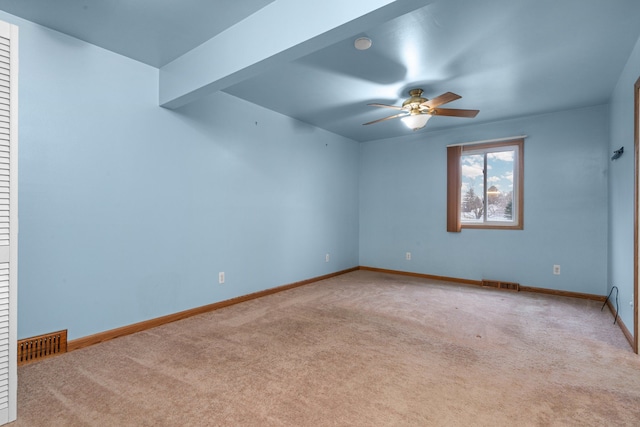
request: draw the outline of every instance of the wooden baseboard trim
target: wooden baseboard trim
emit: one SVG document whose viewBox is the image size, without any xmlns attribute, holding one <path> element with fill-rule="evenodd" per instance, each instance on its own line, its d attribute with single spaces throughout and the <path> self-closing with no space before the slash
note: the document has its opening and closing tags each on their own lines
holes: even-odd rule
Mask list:
<svg viewBox="0 0 640 427">
<path fill-rule="evenodd" d="M 482 281 L 419 273 L 363 266 L 360 266 L 280 286 L 191 309 L 106 331 L 69 341 L 67 345 L 67 351 L 72 351 L 155 327 L 243 302 L 284 291 L 358 270 L 362 270 L 421 278 L 482 287 Z M 520 291 L 567 297 L 586 299 L 604 302 L 607 297 L 599 295 L 524 286 L 520 286 Z M 618 317 L 618 323 L 628 341 L 633 344 L 633 337 L 622 321 Z M 615 310 L 608 300 L 609 308 L 615 317 Z"/>
<path fill-rule="evenodd" d="M 377 272 L 390 274 L 401 275 L 420 278 L 450 282 L 479 286 L 482 286 L 482 281 L 473 280 L 457 278 L 441 276 L 419 273 L 402 271 L 385 269 L 363 266 L 361 266 L 357 269 L 361 270 Z"/>
<path fill-rule="evenodd" d="M 633 336 L 620 317 L 618 315 L 617 323 L 626 338 L 632 349 L 634 348 L 635 341 Z M 610 300 L 607 300 L 607 305 L 615 320 L 616 317 L 616 311 L 613 305 Z"/>
<path fill-rule="evenodd" d="M 483 286 L 483 282 L 481 281 L 426 274 L 393 270 L 362 266 L 361 266 L 358 269 L 363 270 L 415 277 L 464 284 L 479 286 Z M 558 290 L 525 286 L 520 286 L 519 289 L 522 292 L 538 293 L 559 296 L 586 299 L 602 302 L 606 300 L 605 296 L 592 294 Z"/>
<path fill-rule="evenodd" d="M 67 351 L 72 351 L 117 338 L 139 332 L 162 325 L 212 311 L 225 307 L 298 287 L 337 276 L 358 270 L 358 266 L 348 269 L 280 286 L 218 302 L 141 322 L 83 337 L 69 341 L 67 345 Z"/>
<path fill-rule="evenodd" d="M 583 293 L 568 291 L 550 289 L 533 287 L 525 286 L 521 286 L 520 289 L 521 292 L 525 292 L 538 293 L 557 296 L 576 298 L 585 299 L 602 302 L 606 301 L 606 297 L 602 295 Z"/>
</svg>

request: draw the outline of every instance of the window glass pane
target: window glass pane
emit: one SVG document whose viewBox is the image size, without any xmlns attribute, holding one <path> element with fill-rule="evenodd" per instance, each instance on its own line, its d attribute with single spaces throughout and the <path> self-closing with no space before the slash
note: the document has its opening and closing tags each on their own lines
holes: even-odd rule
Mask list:
<svg viewBox="0 0 640 427">
<path fill-rule="evenodd" d="M 484 154 L 461 155 L 461 223 L 482 223 L 484 214 Z"/>
<path fill-rule="evenodd" d="M 522 138 L 505 141 L 489 141 L 485 143 L 468 144 L 454 151 L 455 146 L 447 147 L 447 231 L 458 232 L 463 228 L 478 229 L 498 229 L 523 230 L 523 187 L 524 167 L 523 154 L 524 144 Z"/>
<path fill-rule="evenodd" d="M 487 153 L 487 176 L 486 180 L 487 190 L 487 204 L 486 221 L 513 221 L 513 191 L 514 169 L 514 151 L 510 150 Z"/>
</svg>

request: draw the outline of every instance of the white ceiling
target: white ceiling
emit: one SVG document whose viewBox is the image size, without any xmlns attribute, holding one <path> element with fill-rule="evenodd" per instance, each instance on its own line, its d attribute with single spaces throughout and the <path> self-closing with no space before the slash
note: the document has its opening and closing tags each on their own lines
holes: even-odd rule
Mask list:
<svg viewBox="0 0 640 427">
<path fill-rule="evenodd" d="M 367 126 L 363 123 L 393 114 L 393 110 L 368 107 L 367 102 L 400 104 L 411 88 L 422 87 L 428 99 L 450 90 L 463 96 L 445 107 L 480 109 L 475 119 L 434 117 L 421 132 L 592 105 L 607 103 L 623 67 L 640 35 L 640 0 L 439 0 L 417 10 L 356 34 L 347 35 L 343 40 L 293 61 L 275 63 L 263 72 L 224 89 L 229 94 L 358 141 L 365 141 L 411 134 L 398 119 Z M 0 0 L 0 9 L 159 68 L 273 2 L 265 0 L 135 0 L 104 1 L 96 0 Z M 363 34 L 373 40 L 373 47 L 365 52 L 354 49 L 353 39 Z"/>
</svg>

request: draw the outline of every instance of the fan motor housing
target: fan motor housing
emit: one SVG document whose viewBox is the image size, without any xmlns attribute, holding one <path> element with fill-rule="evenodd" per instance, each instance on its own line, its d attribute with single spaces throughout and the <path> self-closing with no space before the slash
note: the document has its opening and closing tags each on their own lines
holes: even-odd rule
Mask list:
<svg viewBox="0 0 640 427">
<path fill-rule="evenodd" d="M 410 110 L 419 109 L 419 105 L 429 100 L 420 96 L 424 91 L 421 89 L 414 89 L 409 92 L 410 97 L 403 102 L 402 107 L 403 109 Z"/>
</svg>

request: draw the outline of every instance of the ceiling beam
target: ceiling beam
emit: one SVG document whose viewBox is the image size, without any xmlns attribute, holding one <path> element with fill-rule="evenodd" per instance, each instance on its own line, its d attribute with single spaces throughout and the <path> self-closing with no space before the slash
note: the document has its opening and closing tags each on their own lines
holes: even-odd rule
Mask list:
<svg viewBox="0 0 640 427">
<path fill-rule="evenodd" d="M 260 73 L 279 63 L 294 60 L 315 51 L 424 6 L 437 0 L 373 0 L 361 1 L 339 0 L 304 1 L 296 0 L 277 0 L 237 24 L 161 68 L 160 73 L 159 102 L 161 106 L 172 109 L 180 107 L 209 94 L 216 92 Z"/>
</svg>

